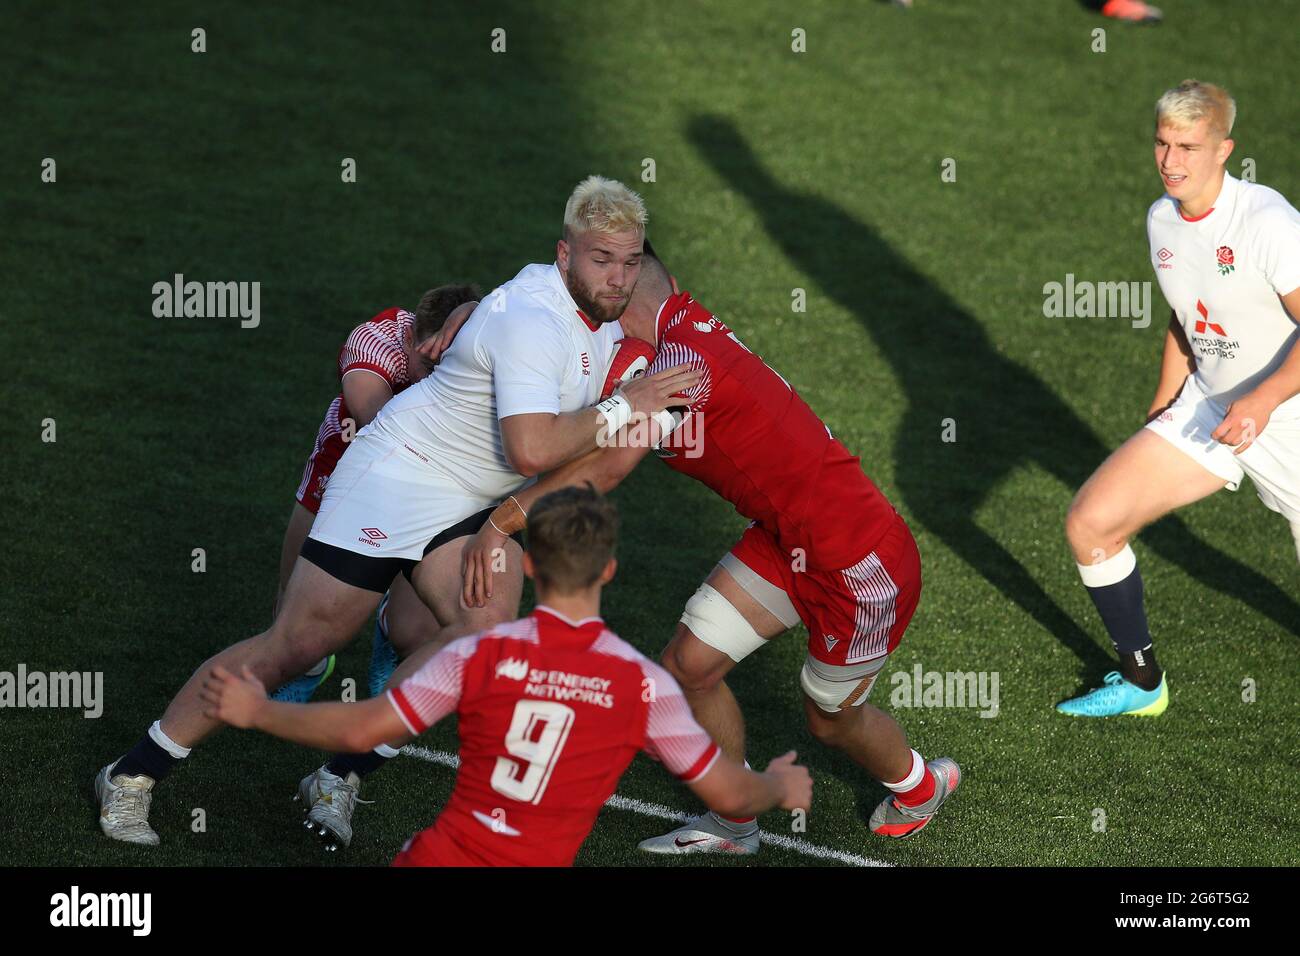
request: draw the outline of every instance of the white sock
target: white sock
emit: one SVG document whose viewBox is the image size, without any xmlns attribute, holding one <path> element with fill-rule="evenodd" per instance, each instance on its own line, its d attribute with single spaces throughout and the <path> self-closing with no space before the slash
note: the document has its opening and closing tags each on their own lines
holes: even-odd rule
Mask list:
<svg viewBox="0 0 1300 956">
<path fill-rule="evenodd" d="M 400 751 L 385 744 L 381 744 L 373 748 L 373 752 L 380 756 L 390 759 L 399 755 Z"/>
<path fill-rule="evenodd" d="M 148 734 L 152 740 L 174 758 L 182 759 L 190 755 L 191 749 L 183 747 L 168 737 L 162 729 L 160 720 L 153 723 L 149 729 Z"/>
<path fill-rule="evenodd" d="M 883 782 L 888 789 L 896 793 L 904 793 L 915 788 L 921 781 L 926 768 L 925 764 L 918 752 L 911 749 L 912 761 L 911 770 L 903 779 L 895 783 Z"/>
<path fill-rule="evenodd" d="M 1290 524 L 1297 551 L 1297 557 L 1300 558 L 1300 519 Z"/>
<path fill-rule="evenodd" d="M 1136 556 L 1129 545 L 1125 544 L 1123 548 L 1110 557 L 1098 562 L 1085 565 L 1076 563 L 1081 578 L 1085 586 L 1091 588 L 1106 587 L 1122 581 L 1130 575 L 1136 566 Z"/>
</svg>

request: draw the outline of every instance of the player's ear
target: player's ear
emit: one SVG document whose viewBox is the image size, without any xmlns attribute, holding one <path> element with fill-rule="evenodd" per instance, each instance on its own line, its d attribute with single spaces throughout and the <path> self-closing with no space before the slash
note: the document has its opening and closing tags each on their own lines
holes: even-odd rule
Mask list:
<svg viewBox="0 0 1300 956">
<path fill-rule="evenodd" d="M 603 586 L 609 583 L 613 578 L 617 570 L 617 559 L 611 557 L 602 571 L 599 580 L 599 584 Z"/>
<path fill-rule="evenodd" d="M 535 565 L 529 553 L 525 551 L 522 558 L 522 567 L 525 575 L 531 579 L 535 577 Z"/>
<path fill-rule="evenodd" d="M 1235 147 L 1235 142 L 1232 138 L 1227 138 L 1220 143 L 1218 160 L 1220 164 L 1225 164 Z"/>
<path fill-rule="evenodd" d="M 674 295 L 680 294 L 680 290 L 675 276 L 670 274 L 670 280 L 672 291 Z"/>
<path fill-rule="evenodd" d="M 567 271 L 569 266 L 570 250 L 569 244 L 562 238 L 557 241 L 556 250 L 556 260 L 561 269 Z"/>
</svg>

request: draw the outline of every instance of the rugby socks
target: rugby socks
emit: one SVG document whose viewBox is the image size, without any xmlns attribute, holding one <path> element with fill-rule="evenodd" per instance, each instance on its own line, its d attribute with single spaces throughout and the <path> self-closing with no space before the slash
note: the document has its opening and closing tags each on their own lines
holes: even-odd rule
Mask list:
<svg viewBox="0 0 1300 956">
<path fill-rule="evenodd" d="M 1089 565 L 1077 564 L 1079 573 L 1089 595 L 1098 611 L 1121 660 L 1121 672 L 1126 679 L 1145 690 L 1153 690 L 1159 686 L 1162 675 L 1156 663 L 1144 607 L 1142 579 L 1131 547 L 1127 544 L 1111 557 Z"/>
<path fill-rule="evenodd" d="M 933 774 L 929 772 L 923 759 L 917 751 L 911 750 L 912 764 L 911 769 L 905 777 L 895 783 L 883 782 L 886 787 L 895 793 L 897 802 L 905 806 L 916 807 L 932 799 L 935 793 L 935 782 Z"/>
<path fill-rule="evenodd" d="M 110 780 L 121 773 L 130 776 L 144 775 L 156 781 L 162 780 L 183 759 L 189 755 L 190 749 L 181 746 L 170 739 L 161 728 L 160 721 L 155 721 L 144 736 L 116 764 L 109 773 Z"/>
<path fill-rule="evenodd" d="M 324 767 L 330 773 L 343 778 L 349 773 L 355 773 L 361 779 L 382 767 L 389 760 L 398 755 L 399 751 L 382 743 L 371 751 L 365 753 L 335 754 Z"/>
</svg>

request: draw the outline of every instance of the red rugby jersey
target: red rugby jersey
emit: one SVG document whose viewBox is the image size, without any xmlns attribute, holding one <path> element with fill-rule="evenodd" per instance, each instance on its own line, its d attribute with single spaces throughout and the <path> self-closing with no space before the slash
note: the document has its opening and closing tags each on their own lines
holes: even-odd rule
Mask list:
<svg viewBox="0 0 1300 956">
<path fill-rule="evenodd" d="M 828 570 L 849 568 L 869 553 L 896 518 L 895 509 L 862 470 L 858 458 L 830 434 L 829 429 L 779 374 L 743 345 L 733 332 L 684 291 L 665 301 L 656 320 L 657 356 L 650 373 L 685 363 L 706 373 L 691 392 L 692 410 L 663 444 L 660 454 L 671 468 L 697 479 L 775 535 L 783 550 L 803 549 L 808 566 Z"/>
<path fill-rule="evenodd" d="M 443 846 L 458 863 L 468 856 L 493 865 L 569 866 L 635 753 L 643 749 L 686 783 L 702 777 L 713 765 L 720 750 L 694 719 L 680 688 L 670 674 L 607 629 L 599 617 L 573 622 L 540 605 L 530 616 L 451 643 L 387 696 L 409 730 L 416 735 L 454 710 L 459 716 L 460 765 L 452 796 L 423 843 L 436 862 Z"/>
</svg>

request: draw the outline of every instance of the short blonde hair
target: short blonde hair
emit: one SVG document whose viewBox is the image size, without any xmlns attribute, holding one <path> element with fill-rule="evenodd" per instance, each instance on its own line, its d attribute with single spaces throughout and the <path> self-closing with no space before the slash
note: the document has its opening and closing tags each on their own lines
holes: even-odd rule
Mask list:
<svg viewBox="0 0 1300 956">
<path fill-rule="evenodd" d="M 564 218 L 564 236 L 590 231 L 613 233 L 631 229 L 644 233 L 648 218 L 646 207 L 641 197 L 620 182 L 592 174 L 577 185 L 566 203 Z"/>
<path fill-rule="evenodd" d="M 1230 135 L 1236 118 L 1236 103 L 1226 90 L 1214 84 L 1187 79 L 1161 96 L 1156 105 L 1156 116 L 1157 126 L 1166 124 L 1181 129 L 1190 127 L 1204 118 L 1209 118 L 1210 131 L 1225 139 Z"/>
</svg>

